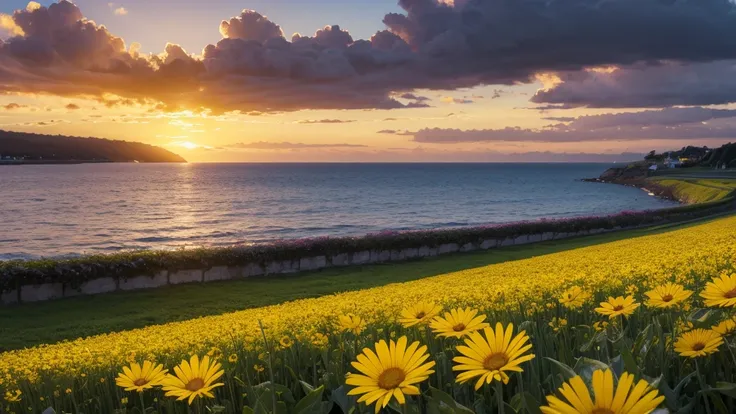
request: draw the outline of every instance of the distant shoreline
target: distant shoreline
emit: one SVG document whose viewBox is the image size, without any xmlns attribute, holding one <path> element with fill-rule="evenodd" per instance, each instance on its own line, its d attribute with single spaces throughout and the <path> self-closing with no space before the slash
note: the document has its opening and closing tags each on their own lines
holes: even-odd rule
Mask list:
<svg viewBox="0 0 736 414">
<path fill-rule="evenodd" d="M 99 164 L 122 163 L 137 163 L 134 161 L 124 161 L 80 160 L 0 160 L 0 166 L 9 166 L 32 165 L 67 165 L 90 164 Z M 165 161 L 161 161 L 164 163 L 181 163 L 183 162 Z"/>
</svg>

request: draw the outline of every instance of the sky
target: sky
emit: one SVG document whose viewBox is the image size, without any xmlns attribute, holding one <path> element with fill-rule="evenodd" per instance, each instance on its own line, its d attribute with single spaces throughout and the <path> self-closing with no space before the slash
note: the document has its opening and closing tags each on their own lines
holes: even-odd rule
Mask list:
<svg viewBox="0 0 736 414">
<path fill-rule="evenodd" d="M 718 146 L 736 137 L 736 4 L 731 0 L 607 0 L 528 1 L 484 0 L 215 0 L 26 1 L 2 0 L 0 4 L 0 129 L 138 141 L 164 147 L 194 162 L 565 161 L 621 162 L 636 159 L 647 151 L 677 149 L 687 145 Z"/>
</svg>

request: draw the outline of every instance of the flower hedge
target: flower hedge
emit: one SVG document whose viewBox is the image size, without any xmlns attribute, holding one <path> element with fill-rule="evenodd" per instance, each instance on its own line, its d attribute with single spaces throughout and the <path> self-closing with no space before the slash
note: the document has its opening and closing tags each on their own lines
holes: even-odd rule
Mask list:
<svg viewBox="0 0 736 414">
<path fill-rule="evenodd" d="M 86 281 L 107 277 L 122 279 L 165 270 L 174 270 L 209 268 L 216 266 L 228 266 L 296 259 L 307 257 L 376 250 L 396 250 L 426 246 L 433 247 L 449 243 L 480 243 L 484 240 L 511 238 L 526 235 L 546 233 L 572 233 L 589 230 L 622 228 L 684 221 L 734 209 L 734 199 L 730 198 L 716 202 L 645 211 L 626 211 L 612 215 L 536 220 L 471 227 L 405 231 L 385 231 L 358 237 L 323 237 L 278 241 L 262 244 L 212 248 L 208 247 L 165 251 L 161 250 L 130 251 L 101 255 L 88 255 L 72 258 L 53 258 L 45 259 L 0 261 L 0 293 L 9 292 L 21 286 L 45 283 L 63 283 L 72 288 L 77 288 Z"/>
</svg>

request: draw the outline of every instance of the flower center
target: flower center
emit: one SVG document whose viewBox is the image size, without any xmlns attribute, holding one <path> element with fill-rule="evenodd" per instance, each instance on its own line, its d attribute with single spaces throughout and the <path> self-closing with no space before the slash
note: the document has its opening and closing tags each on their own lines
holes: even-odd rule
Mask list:
<svg viewBox="0 0 736 414">
<path fill-rule="evenodd" d="M 701 342 L 699 342 L 694 344 L 693 343 L 692 349 L 695 351 L 700 351 L 704 349 L 705 348 L 705 344 Z"/>
<path fill-rule="evenodd" d="M 204 387 L 204 380 L 200 378 L 195 378 L 191 380 L 186 384 L 185 388 L 190 391 L 197 391 L 202 388 Z"/>
<path fill-rule="evenodd" d="M 466 324 L 460 323 L 453 327 L 453 330 L 457 332 L 461 332 L 461 331 L 465 330 L 466 326 L 464 325 Z"/>
<path fill-rule="evenodd" d="M 729 299 L 736 298 L 736 288 L 733 289 L 729 291 L 724 294 L 724 297 Z"/>
<path fill-rule="evenodd" d="M 149 381 L 143 378 L 138 378 L 140 379 L 137 379 L 132 383 L 136 386 L 140 387 L 147 384 Z"/>
<path fill-rule="evenodd" d="M 506 365 L 508 361 L 507 357 L 505 353 L 500 352 L 489 355 L 484 361 L 483 364 L 484 368 L 488 370 L 493 371 L 497 370 Z"/>
<path fill-rule="evenodd" d="M 390 390 L 396 388 L 403 382 L 405 378 L 405 374 L 403 370 L 399 368 L 390 368 L 380 373 L 378 380 L 378 386 L 383 389 Z"/>
<path fill-rule="evenodd" d="M 669 302 L 673 300 L 673 296 L 671 294 L 667 294 L 662 297 L 662 301 L 667 302 Z"/>
<path fill-rule="evenodd" d="M 619 312 L 617 311 L 622 311 L 624 308 L 624 306 L 622 305 L 618 305 L 614 307 L 613 310 Z"/>
<path fill-rule="evenodd" d="M 595 408 L 592 412 L 592 414 L 616 414 L 611 409 L 602 407 L 598 407 L 600 408 Z"/>
<path fill-rule="evenodd" d="M 418 319 L 421 319 L 425 317 L 426 315 L 426 313 L 422 311 L 418 313 L 414 316 Z"/>
</svg>

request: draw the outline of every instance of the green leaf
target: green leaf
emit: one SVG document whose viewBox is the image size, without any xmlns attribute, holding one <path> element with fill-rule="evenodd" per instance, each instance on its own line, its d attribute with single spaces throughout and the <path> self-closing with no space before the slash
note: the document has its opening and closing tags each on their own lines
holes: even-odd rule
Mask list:
<svg viewBox="0 0 736 414">
<path fill-rule="evenodd" d="M 542 414 L 540 407 L 541 405 L 537 399 L 530 393 L 526 391 L 522 393 L 523 406 L 529 414 Z"/>
<path fill-rule="evenodd" d="M 303 398 L 298 402 L 294 408 L 293 412 L 297 414 L 304 414 L 312 412 L 315 407 L 319 407 L 322 401 L 322 397 L 324 392 L 324 384 L 309 393 Z"/>
<path fill-rule="evenodd" d="M 331 392 L 330 396 L 330 400 L 339 406 L 344 414 L 350 414 L 355 411 L 357 403 L 357 397 L 349 396 L 347 393 L 345 386 L 341 386 Z"/>
<path fill-rule="evenodd" d="M 576 372 L 572 368 L 565 364 L 549 357 L 545 357 L 545 359 L 552 363 L 552 365 L 556 367 L 561 375 L 562 375 L 565 381 L 566 381 L 577 376 Z"/>
<path fill-rule="evenodd" d="M 244 408 L 243 406 L 242 414 L 253 414 L 255 413 L 253 409 L 247 406 L 245 406 Z"/>
<path fill-rule="evenodd" d="M 716 388 L 713 389 L 713 391 L 717 391 L 732 398 L 736 398 L 736 384 L 727 382 L 717 382 L 716 384 Z"/>
<path fill-rule="evenodd" d="M 582 378 L 586 384 L 590 385 L 592 381 L 593 372 L 597 370 L 605 370 L 610 369 L 608 365 L 600 361 L 588 358 L 583 357 L 578 359 L 573 369 L 575 373 L 582 377 Z"/>
<path fill-rule="evenodd" d="M 226 412 L 226 407 L 218 405 L 215 405 L 211 407 L 207 407 L 207 409 L 209 412 L 217 414 Z"/>
<path fill-rule="evenodd" d="M 436 388 L 430 386 L 431 396 L 430 400 L 437 401 L 441 412 L 447 412 L 458 414 L 474 414 L 473 410 L 470 409 L 456 402 L 452 396 Z M 449 409 L 449 411 L 445 410 L 443 411 L 442 408 L 443 405 Z"/>
<path fill-rule="evenodd" d="M 299 380 L 299 382 L 303 389 L 305 394 L 308 394 L 314 391 L 315 388 L 310 384 L 302 380 Z"/>
</svg>

